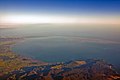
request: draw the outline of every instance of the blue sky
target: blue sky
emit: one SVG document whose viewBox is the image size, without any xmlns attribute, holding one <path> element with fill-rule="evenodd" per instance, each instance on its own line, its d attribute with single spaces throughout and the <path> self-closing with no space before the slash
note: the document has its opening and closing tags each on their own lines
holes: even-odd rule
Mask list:
<svg viewBox="0 0 120 80">
<path fill-rule="evenodd" d="M 29 13 L 38 13 L 55 14 L 69 14 L 67 13 L 72 14 L 90 14 L 88 13 L 97 14 L 120 14 L 120 0 L 0 0 L 0 12 L 3 13 L 12 13 L 16 12 L 20 13 L 18 12 Z"/>
<path fill-rule="evenodd" d="M 93 24 L 120 24 L 120 0 L 0 0 L 0 11 L 1 23 L 21 23 L 72 23 Z"/>
</svg>

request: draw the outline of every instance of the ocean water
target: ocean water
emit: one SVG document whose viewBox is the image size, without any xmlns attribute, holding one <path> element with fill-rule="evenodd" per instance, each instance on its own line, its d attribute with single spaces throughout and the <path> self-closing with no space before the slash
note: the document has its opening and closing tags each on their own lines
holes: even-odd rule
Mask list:
<svg viewBox="0 0 120 80">
<path fill-rule="evenodd" d="M 62 62 L 71 60 L 80 59 L 103 59 L 110 63 L 115 64 L 120 64 L 119 59 L 120 61 L 120 44 L 103 42 L 103 43 L 101 42 L 84 40 L 83 38 L 81 39 L 75 37 L 71 37 L 55 36 L 50 36 L 52 37 L 31 38 L 27 39 L 26 38 L 24 42 L 19 43 L 13 47 L 13 51 L 20 54 L 27 56 L 32 57 L 36 59 L 41 60 L 47 62 Z"/>
<path fill-rule="evenodd" d="M 77 59 L 93 59 L 91 58 L 98 59 L 103 59 L 108 62 L 116 65 L 120 65 L 120 36 L 120 32 L 118 27 L 98 27 L 92 26 L 94 27 L 89 26 L 85 27 L 87 26 L 69 26 L 71 27 L 51 25 L 50 26 L 46 25 L 36 25 L 32 26 L 28 25 L 28 26 L 10 29 L 1 29 L 0 31 L 0 35 L 3 36 L 15 36 L 20 37 L 22 36 L 27 37 L 21 42 L 16 44 L 12 49 L 12 50 L 18 54 L 28 56 L 42 61 L 49 62 L 62 62 Z"/>
</svg>

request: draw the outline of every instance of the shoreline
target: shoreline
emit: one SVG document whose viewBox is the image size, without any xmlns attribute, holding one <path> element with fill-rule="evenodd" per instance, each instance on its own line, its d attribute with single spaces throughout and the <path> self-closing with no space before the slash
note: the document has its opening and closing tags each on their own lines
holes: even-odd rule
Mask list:
<svg viewBox="0 0 120 80">
<path fill-rule="evenodd" d="M 99 78 L 103 79 L 104 76 L 104 80 L 109 80 L 110 77 L 110 80 L 119 79 L 120 79 L 120 76 L 115 69 L 113 65 L 107 63 L 103 60 L 92 59 L 86 60 L 75 60 L 67 62 L 50 63 L 46 63 L 39 60 L 34 59 L 26 56 L 19 55 L 13 52 L 11 48 L 12 47 L 18 42 L 22 39 L 18 38 L 3 38 L 3 43 L 1 38 L 0 36 L 0 47 L 3 47 L 1 48 L 0 49 L 0 79 L 3 80 L 18 80 L 16 79 L 25 80 L 34 80 L 33 76 L 38 76 L 34 78 L 37 80 L 39 79 L 42 80 L 56 80 L 53 76 L 53 75 L 57 78 L 61 77 L 61 80 L 65 80 L 71 78 L 70 80 L 73 80 L 72 77 L 74 78 L 74 76 L 77 75 L 79 75 L 78 80 L 82 78 L 84 79 L 81 80 L 87 80 L 85 79 L 83 78 L 86 77 L 85 73 L 86 74 L 91 75 L 95 75 L 93 76 L 89 77 L 89 79 L 98 77 L 96 78 L 100 79 Z M 8 41 L 7 44 L 4 40 Z M 89 70 L 89 68 L 92 71 L 91 73 Z M 107 71 L 108 73 L 105 72 Z M 94 73 L 95 70 L 95 74 Z M 75 75 L 73 75 L 74 73 Z M 96 70 L 97 69 L 99 70 Z M 70 74 L 72 75 L 69 75 Z"/>
<path fill-rule="evenodd" d="M 1 46 L 0 51 L 0 76 L 3 76 L 1 75 L 7 74 L 12 71 L 21 69 L 22 68 L 28 66 L 28 67 L 32 66 L 36 66 L 47 65 L 48 63 L 38 60 L 36 60 L 26 56 L 17 54 L 14 52 L 13 52 L 11 48 L 17 43 L 22 40 L 23 40 L 23 38 L 19 38 L 13 37 L 9 38 L 11 37 L 6 38 L 8 37 L 0 37 L 0 48 Z M 14 66 L 14 67 L 11 66 L 15 65 Z"/>
</svg>

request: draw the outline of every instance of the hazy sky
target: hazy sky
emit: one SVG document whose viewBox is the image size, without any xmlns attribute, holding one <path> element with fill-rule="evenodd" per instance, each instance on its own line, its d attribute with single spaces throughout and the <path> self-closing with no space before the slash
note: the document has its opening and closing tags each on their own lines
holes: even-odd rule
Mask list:
<svg viewBox="0 0 120 80">
<path fill-rule="evenodd" d="M 91 24 L 120 24 L 120 0 L 0 0 L 0 22 L 1 24 L 10 23 L 74 23 Z"/>
</svg>

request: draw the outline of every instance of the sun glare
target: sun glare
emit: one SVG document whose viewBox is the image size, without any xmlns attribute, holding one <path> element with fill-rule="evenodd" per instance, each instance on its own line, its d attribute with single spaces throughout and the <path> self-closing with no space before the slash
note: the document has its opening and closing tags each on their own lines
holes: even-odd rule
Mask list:
<svg viewBox="0 0 120 80">
<path fill-rule="evenodd" d="M 76 22 L 76 20 L 72 18 L 65 17 L 61 17 L 57 16 L 58 17 L 52 16 L 37 16 L 33 15 L 35 16 L 31 15 L 8 15 L 10 16 L 6 16 L 2 18 L 2 22 L 5 23 L 13 23 L 17 24 L 24 23 L 22 24 L 27 23 L 71 23 Z"/>
<path fill-rule="evenodd" d="M 71 24 L 69 23 L 84 24 L 120 24 L 119 21 L 120 23 L 120 19 L 118 18 L 112 18 L 106 17 L 108 18 L 98 17 L 92 17 L 92 18 L 85 16 L 83 16 L 79 17 L 81 16 L 77 17 L 65 16 L 50 16 L 42 15 L 44 16 L 36 15 L 7 15 L 3 17 L 2 17 L 1 21 L 4 25 L 4 23 L 13 24 L 28 24 L 43 23 L 67 23 Z"/>
</svg>

